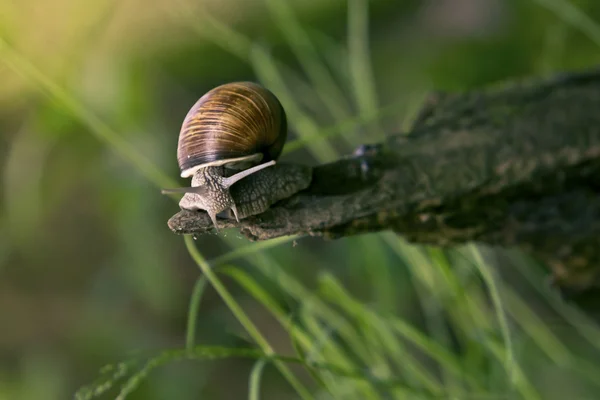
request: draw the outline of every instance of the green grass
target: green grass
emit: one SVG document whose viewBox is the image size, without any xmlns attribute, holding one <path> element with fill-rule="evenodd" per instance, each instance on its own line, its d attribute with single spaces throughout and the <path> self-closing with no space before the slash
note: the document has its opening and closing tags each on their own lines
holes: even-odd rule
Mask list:
<svg viewBox="0 0 600 400">
<path fill-rule="evenodd" d="M 302 238 L 290 237 L 242 246 L 233 237 L 221 236 L 232 250 L 208 262 L 189 235 L 183 239 L 190 258 L 198 265 L 200 274 L 190 298 L 185 339 L 181 349 L 173 349 L 141 359 L 128 360 L 103 369 L 97 381 L 79 390 L 78 399 L 99 398 L 120 384 L 118 399 L 124 399 L 158 368 L 184 359 L 205 362 L 216 359 L 244 357 L 257 360 L 248 378 L 248 398 L 261 399 L 261 383 L 265 367 L 271 362 L 301 399 L 553 399 L 562 397 L 546 379 L 547 369 L 564 374 L 574 394 L 597 393 L 600 389 L 600 330 L 582 314 L 561 302 L 551 292 L 540 289 L 541 275 L 532 272 L 531 263 L 518 253 L 511 256 L 523 280 L 559 313 L 566 334 L 560 334 L 513 289 L 500 278 L 475 245 L 446 250 L 410 245 L 396 235 L 387 232 L 346 239 L 345 256 L 353 272 L 366 278 L 365 290 L 356 295 L 327 265 L 318 264 L 319 273 L 312 285 L 303 281 L 271 250 L 290 251 L 290 241 L 302 242 Z M 266 0 L 267 9 L 299 63 L 301 74 L 279 61 L 265 48 L 204 13 L 200 22 L 190 14 L 190 31 L 209 39 L 251 66 L 258 78 L 281 98 L 298 139 L 286 146 L 286 153 L 306 148 L 319 164 L 342 156 L 328 139 L 341 136 L 352 146 L 362 142 L 354 133 L 358 127 L 369 126 L 376 130 L 378 118 L 385 115 L 413 115 L 421 99 L 380 107 L 371 70 L 368 40 L 368 1 L 356 0 L 348 2 L 348 61 L 351 81 L 339 86 L 286 1 Z M 176 186 L 175 182 L 85 106 L 10 48 L 6 42 L 0 42 L 2 61 L 83 122 L 87 128 L 157 188 Z M 255 348 L 224 348 L 196 343 L 198 314 L 207 283 L 211 285 L 252 340 Z M 223 282 L 224 276 L 232 281 L 276 320 L 283 327 L 294 350 L 294 355 L 279 355 Z M 303 76 L 336 124 L 325 127 L 309 115 L 295 98 L 288 82 L 302 80 Z M 536 0 L 600 44 L 597 24 L 566 1 Z M 573 342 L 587 342 L 587 355 L 573 350 Z M 301 380 L 290 366 L 301 366 L 307 374 Z"/>
</svg>

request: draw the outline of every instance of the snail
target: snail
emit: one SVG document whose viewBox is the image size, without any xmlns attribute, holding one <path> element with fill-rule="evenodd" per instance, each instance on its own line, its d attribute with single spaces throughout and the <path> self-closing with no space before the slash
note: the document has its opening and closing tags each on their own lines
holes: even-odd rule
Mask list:
<svg viewBox="0 0 600 400">
<path fill-rule="evenodd" d="M 275 169 L 276 159 L 281 155 L 287 136 L 287 118 L 282 105 L 273 93 L 255 82 L 232 82 L 215 87 L 202 96 L 187 113 L 180 130 L 177 149 L 177 157 L 182 179 L 192 177 L 191 187 L 163 189 L 162 194 L 185 193 L 179 203 L 180 208 L 187 210 L 203 210 L 207 212 L 216 230 L 218 231 L 217 217 L 235 218 L 237 222 L 250 215 L 260 214 L 276 202 L 308 187 L 311 179 L 310 167 L 290 165 L 279 165 Z M 236 186 L 234 191 L 230 188 L 244 178 L 248 178 Z"/>
</svg>

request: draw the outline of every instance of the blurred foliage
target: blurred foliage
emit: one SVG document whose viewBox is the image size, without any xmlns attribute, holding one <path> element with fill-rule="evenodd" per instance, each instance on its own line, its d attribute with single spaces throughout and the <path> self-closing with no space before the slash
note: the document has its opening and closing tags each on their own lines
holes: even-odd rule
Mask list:
<svg viewBox="0 0 600 400">
<path fill-rule="evenodd" d="M 544 284 L 545 268 L 517 252 L 470 247 L 443 250 L 409 245 L 387 232 L 327 242 L 312 238 L 289 238 L 252 245 L 233 231 L 186 241 L 169 231 L 165 222 L 178 209 L 172 199 L 160 195 L 159 188 L 180 183 L 175 155 L 178 130 L 187 110 L 204 92 L 223 82 L 247 79 L 262 81 L 280 97 L 290 117 L 290 137 L 284 159 L 315 164 L 333 160 L 358 146 L 407 129 L 412 115 L 429 89 L 464 90 L 516 77 L 589 67 L 600 61 L 600 3 L 594 0 L 365 0 L 143 1 L 4 0 L 0 1 L 0 205 L 0 399 L 47 400 L 71 398 L 78 388 L 96 380 L 107 363 L 136 385 L 127 399 L 265 398 L 280 399 L 297 398 L 303 387 L 317 398 L 459 398 L 593 399 L 600 391 L 599 328 L 563 302 Z M 147 360 L 156 368 L 140 381 L 142 361 L 126 370 L 117 368 L 128 360 Z M 256 364 L 256 358 L 275 353 L 286 357 Z M 117 383 L 102 398 L 114 398 L 122 387 Z M 201 266 L 210 284 L 196 284 Z"/>
</svg>

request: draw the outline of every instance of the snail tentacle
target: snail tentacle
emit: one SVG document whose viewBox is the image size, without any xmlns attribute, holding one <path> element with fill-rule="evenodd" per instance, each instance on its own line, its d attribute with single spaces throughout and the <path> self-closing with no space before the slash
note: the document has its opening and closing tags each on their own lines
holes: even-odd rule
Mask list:
<svg viewBox="0 0 600 400">
<path fill-rule="evenodd" d="M 231 209 L 234 215 L 236 220 L 239 224 L 239 221 L 240 223 L 239 216 L 235 203 L 235 202 L 231 205 Z"/>
<path fill-rule="evenodd" d="M 194 193 L 199 195 L 203 195 L 207 192 L 207 188 L 202 186 L 197 186 L 199 187 L 186 187 L 174 188 L 162 189 L 161 192 L 163 194 L 187 193 Z"/>
<path fill-rule="evenodd" d="M 238 173 L 230 177 L 223 178 L 223 183 L 225 187 L 229 187 L 241 179 L 245 178 L 245 177 L 262 169 L 276 164 L 277 163 L 273 160 L 266 163 L 261 164 L 245 170 Z"/>
</svg>

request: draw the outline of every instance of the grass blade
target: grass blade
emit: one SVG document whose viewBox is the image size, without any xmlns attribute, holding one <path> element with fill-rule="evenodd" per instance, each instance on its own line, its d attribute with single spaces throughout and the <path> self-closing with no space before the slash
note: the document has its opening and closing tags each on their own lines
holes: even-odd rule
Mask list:
<svg viewBox="0 0 600 400">
<path fill-rule="evenodd" d="M 267 291 L 259 285 L 244 271 L 237 268 L 227 267 L 221 271 L 233 279 L 270 312 L 289 333 L 296 347 L 300 347 L 295 351 L 306 354 L 300 358 L 305 362 L 310 374 L 315 376 L 316 382 L 321 382 L 326 389 L 333 395 L 336 389 L 330 374 L 321 372 L 317 374 L 312 371 L 314 365 L 327 361 L 345 368 L 356 368 L 348 359 L 335 343 L 329 340 L 330 333 L 324 334 L 316 319 L 309 311 L 307 315 L 307 308 L 310 304 L 301 305 L 300 315 L 304 322 L 304 329 L 297 325 L 289 318 L 285 314 L 282 308 Z M 322 351 L 328 351 L 325 356 Z"/>
<path fill-rule="evenodd" d="M 268 356 L 274 353 L 272 348 L 254 324 L 218 278 L 196 248 L 191 235 L 185 235 L 184 240 L 189 253 L 200 268 L 202 272 L 221 297 L 238 320 L 257 344 Z M 303 399 L 311 399 L 313 398 L 309 391 L 302 385 L 286 366 L 276 361 L 275 365 L 290 384 Z"/>
<path fill-rule="evenodd" d="M 547 356 L 554 363 L 562 367 L 570 367 L 573 361 L 572 355 L 564 345 L 552 332 L 542 320 L 518 295 L 508 288 L 504 288 L 503 294 L 507 307 L 507 311 L 513 315 L 513 319 Z"/>
<path fill-rule="evenodd" d="M 255 242 L 245 246 L 236 248 L 207 262 L 214 268 L 235 260 L 241 258 L 250 256 L 262 251 L 296 240 L 301 238 L 297 236 L 288 236 L 271 239 L 266 241 Z"/>
<path fill-rule="evenodd" d="M 202 297 L 206 284 L 206 279 L 203 275 L 197 279 L 197 280 L 194 286 L 190 300 L 188 311 L 188 317 L 186 333 L 186 349 L 190 350 L 194 347 L 195 343 L 196 326 L 198 313 L 200 304 Z"/>
<path fill-rule="evenodd" d="M 348 0 L 348 43 L 350 74 L 352 78 L 352 87 L 355 101 L 360 112 L 366 114 L 373 114 L 377 109 L 377 97 L 370 63 L 371 59 L 369 52 L 369 7 L 368 0 Z M 378 136 L 383 133 L 372 124 L 373 136 Z"/>
<path fill-rule="evenodd" d="M 319 58 L 316 51 L 307 34 L 295 16 L 289 2 L 277 0 L 264 0 L 267 7 L 275 22 L 284 36 L 290 48 L 294 53 L 302 68 L 308 76 L 315 88 L 315 92 L 322 98 L 332 115 L 337 120 L 342 120 L 348 117 L 349 113 L 349 108 L 348 103 L 344 94 L 335 84 L 334 78 L 327 70 L 324 64 Z"/>
<path fill-rule="evenodd" d="M 249 293 L 253 297 L 274 314 L 280 315 L 284 315 L 284 311 L 271 294 L 263 288 L 246 272 L 239 268 L 231 266 L 221 268 L 220 273 L 228 276 L 233 279 Z"/>
<path fill-rule="evenodd" d="M 262 373 L 266 364 L 266 359 L 259 359 L 256 363 L 252 370 L 250 375 L 249 386 L 249 400 L 260 400 L 260 382 L 262 377 Z"/>
<path fill-rule="evenodd" d="M 492 272 L 475 245 L 473 243 L 469 246 L 474 260 L 473 260 L 483 279 L 488 287 L 496 311 L 501 333 L 506 346 L 505 365 L 506 370 L 511 380 L 513 382 L 515 378 L 512 373 L 512 372 L 516 370 L 510 331 L 506 315 L 503 304 L 501 300 L 498 287 L 492 275 Z"/>
<path fill-rule="evenodd" d="M 591 319 L 580 310 L 564 302 L 557 293 L 553 291 L 546 285 L 540 285 L 541 276 L 535 272 L 532 264 L 531 268 L 516 268 L 516 272 L 520 273 L 523 278 L 527 280 L 532 288 L 543 296 L 552 308 L 568 323 L 578 332 L 578 334 L 597 350 L 600 350 L 600 328 L 596 322 Z M 532 263 L 526 256 L 520 253 L 511 252 L 510 255 L 513 260 L 518 263 Z"/>
<path fill-rule="evenodd" d="M 600 46 L 600 25 L 591 18 L 583 11 L 570 1 L 560 0 L 531 0 L 553 12 L 559 18 L 584 34 L 597 45 Z"/>
<path fill-rule="evenodd" d="M 334 398 L 357 398 L 378 400 L 377 394 L 373 387 L 369 385 L 368 378 L 360 364 L 356 362 L 354 357 L 333 337 L 338 335 L 338 330 L 327 321 L 322 320 L 317 316 L 312 304 L 303 304 L 300 315 L 303 323 L 307 330 L 313 337 L 313 341 L 310 346 L 306 350 L 307 354 L 305 359 L 312 360 L 311 364 L 316 364 L 320 362 L 316 360 L 335 360 L 336 363 L 350 369 L 355 370 L 363 376 L 364 380 L 358 382 L 346 380 L 333 372 L 323 377 L 329 382 L 330 392 L 334 394 Z"/>
<path fill-rule="evenodd" d="M 512 383 L 514 388 L 518 391 L 525 400 L 542 400 L 538 392 L 528 380 L 521 368 L 517 363 L 512 363 L 513 370 L 509 373 L 512 375 L 513 379 Z M 506 360 L 506 354 L 508 350 L 504 349 L 502 343 L 501 343 L 491 338 L 489 340 L 489 347 L 492 353 L 498 360 L 504 364 Z"/>
<path fill-rule="evenodd" d="M 385 324 L 380 323 L 375 313 L 365 313 L 362 305 L 350 297 L 335 278 L 329 274 L 324 274 L 321 280 L 322 292 L 330 301 L 334 302 L 343 308 L 346 312 L 350 313 L 357 319 L 362 320 L 360 324 L 379 328 L 371 332 L 379 336 L 385 335 L 386 331 Z M 400 349 L 396 348 L 396 356 L 403 360 L 401 364 L 410 380 L 413 381 L 418 388 L 427 390 L 430 394 L 435 396 L 440 394 L 440 385 L 432 375 L 422 367 L 421 363 L 407 352 Z M 386 350 L 389 351 L 397 346 L 392 346 Z M 390 335 L 387 335 L 388 343 L 389 344 Z M 399 345 L 398 341 L 392 340 L 397 345 Z"/>
</svg>

